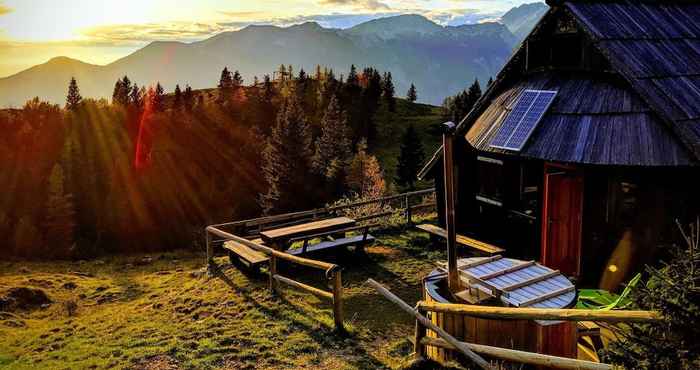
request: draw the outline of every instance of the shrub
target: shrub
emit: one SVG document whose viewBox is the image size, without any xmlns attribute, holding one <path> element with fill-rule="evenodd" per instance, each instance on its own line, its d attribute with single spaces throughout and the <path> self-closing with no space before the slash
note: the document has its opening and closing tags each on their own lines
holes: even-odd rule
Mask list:
<svg viewBox="0 0 700 370">
<path fill-rule="evenodd" d="M 663 316 L 662 322 L 651 324 L 633 324 L 616 331 L 621 340 L 611 343 L 603 358 L 608 362 L 622 365 L 630 369 L 700 369 L 700 290 L 700 256 L 698 252 L 700 219 L 686 233 L 683 228 L 679 227 L 687 245 L 685 249 L 678 248 L 674 250 L 672 260 L 658 269 L 647 265 L 648 280 L 646 284 L 638 284 L 632 291 L 631 298 L 636 309 L 659 311 Z"/>
</svg>

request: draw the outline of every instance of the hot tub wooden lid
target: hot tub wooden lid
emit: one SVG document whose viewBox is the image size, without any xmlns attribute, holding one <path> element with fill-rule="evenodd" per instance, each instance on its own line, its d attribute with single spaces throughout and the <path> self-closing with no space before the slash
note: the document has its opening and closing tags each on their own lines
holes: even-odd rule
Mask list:
<svg viewBox="0 0 700 370">
<path fill-rule="evenodd" d="M 458 265 L 461 280 L 471 287 L 497 297 L 507 305 L 518 307 L 561 308 L 569 307 L 576 301 L 576 287 L 564 276 L 558 271 L 547 267 L 533 261 L 525 261 L 497 256 L 492 257 L 479 257 L 460 259 Z"/>
</svg>

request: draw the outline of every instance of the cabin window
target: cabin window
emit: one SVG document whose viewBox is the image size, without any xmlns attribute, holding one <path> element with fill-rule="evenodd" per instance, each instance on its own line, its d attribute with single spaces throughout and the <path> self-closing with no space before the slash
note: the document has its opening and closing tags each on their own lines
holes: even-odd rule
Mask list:
<svg viewBox="0 0 700 370">
<path fill-rule="evenodd" d="M 477 160 L 478 190 L 476 196 L 476 200 L 483 203 L 501 207 L 503 204 L 503 188 L 504 170 L 503 161 L 489 157 L 479 156 L 478 155 Z"/>
<path fill-rule="evenodd" d="M 542 178 L 542 167 L 537 163 L 529 163 L 521 163 L 519 169 L 519 187 L 518 198 L 516 201 L 516 208 L 515 210 L 525 215 L 535 217 L 538 209 L 539 195 L 539 189 Z"/>
</svg>

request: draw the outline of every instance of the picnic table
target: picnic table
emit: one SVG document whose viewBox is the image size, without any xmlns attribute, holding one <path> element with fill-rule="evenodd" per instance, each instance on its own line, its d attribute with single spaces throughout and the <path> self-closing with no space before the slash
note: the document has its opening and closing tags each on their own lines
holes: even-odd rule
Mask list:
<svg viewBox="0 0 700 370">
<path fill-rule="evenodd" d="M 356 220 L 346 217 L 337 217 L 275 229 L 267 230 L 260 233 L 261 240 L 271 247 L 279 250 L 283 250 L 290 239 L 324 233 L 331 233 L 337 230 L 342 230 L 355 225 Z"/>
</svg>

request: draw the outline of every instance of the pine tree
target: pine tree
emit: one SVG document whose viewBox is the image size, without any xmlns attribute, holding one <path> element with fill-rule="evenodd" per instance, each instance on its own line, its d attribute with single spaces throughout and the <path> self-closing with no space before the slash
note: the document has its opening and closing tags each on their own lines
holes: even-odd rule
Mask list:
<svg viewBox="0 0 700 370">
<path fill-rule="evenodd" d="M 261 204 L 265 212 L 285 212 L 300 209 L 310 205 L 305 196 L 309 194 L 308 190 L 308 176 L 310 172 L 311 148 L 311 133 L 299 101 L 293 95 L 283 105 L 278 115 L 276 124 L 269 138 L 263 154 L 263 173 L 268 186 L 267 192 L 261 196 Z"/>
<path fill-rule="evenodd" d="M 356 194 L 364 198 L 375 198 L 383 195 L 386 187 L 381 168 L 376 157 L 367 153 L 367 148 L 366 141 L 363 139 L 357 143 L 357 152 L 350 163 L 346 180 L 347 187 Z"/>
<path fill-rule="evenodd" d="M 62 167 L 57 163 L 53 168 L 49 180 L 49 192 L 46 207 L 46 216 L 44 225 L 46 232 L 46 239 L 50 241 L 51 247 L 47 251 L 51 257 L 67 257 L 74 240 L 75 218 L 75 211 L 73 203 L 72 196 L 66 193 L 64 187 L 65 179 Z"/>
<path fill-rule="evenodd" d="M 183 101 L 185 109 L 187 112 L 191 112 L 194 104 L 194 97 L 192 88 L 188 85 L 187 84 L 184 92 L 183 95 Z"/>
<path fill-rule="evenodd" d="M 663 318 L 662 322 L 645 324 L 631 323 L 626 327 L 614 331 L 619 340 L 610 343 L 603 356 L 605 361 L 632 369 L 649 370 L 653 369 L 668 370 L 687 370 L 700 368 L 700 286 L 700 256 L 699 245 L 700 220 L 690 227 L 689 233 L 681 227 L 681 233 L 688 247 L 683 249 L 678 247 L 672 249 L 673 259 L 659 269 L 647 266 L 648 281 L 645 285 L 639 282 L 631 288 L 632 309 L 648 310 L 660 312 Z"/>
<path fill-rule="evenodd" d="M 82 101 L 82 99 L 76 79 L 73 76 L 70 81 L 67 95 L 66 100 L 66 107 L 65 105 L 66 110 L 73 111 L 77 109 Z"/>
<path fill-rule="evenodd" d="M 120 101 L 123 88 L 121 79 L 118 79 L 115 84 L 115 85 L 113 89 L 112 100 L 112 104 L 121 104 Z"/>
<path fill-rule="evenodd" d="M 165 98 L 164 90 L 162 86 L 159 82 L 157 82 L 151 102 L 152 106 L 154 112 L 163 112 L 165 108 L 164 105 L 164 96 Z"/>
<path fill-rule="evenodd" d="M 384 100 L 387 105 L 389 112 L 396 112 L 395 89 L 391 72 L 386 72 L 383 78 L 382 89 L 382 93 Z"/>
<path fill-rule="evenodd" d="M 243 85 L 244 81 L 241 75 L 238 70 L 235 70 L 232 77 L 232 85 L 234 89 L 239 87 Z"/>
<path fill-rule="evenodd" d="M 233 76 L 226 66 L 221 73 L 220 80 L 218 84 L 218 92 L 219 92 L 217 101 L 220 103 L 227 101 L 230 97 L 232 92 L 233 86 Z"/>
<path fill-rule="evenodd" d="M 278 69 L 277 74 L 277 79 L 279 82 L 283 82 L 286 81 L 287 73 L 286 66 L 283 64 L 281 64 Z"/>
<path fill-rule="evenodd" d="M 139 87 L 135 82 L 134 84 L 129 95 L 129 103 L 133 106 L 140 109 L 143 107 L 143 101 L 144 97 L 143 92 L 144 92 L 143 88 L 139 88 Z"/>
<path fill-rule="evenodd" d="M 312 169 L 318 174 L 329 180 L 336 178 L 347 165 L 351 149 L 351 144 L 349 138 L 349 129 L 347 125 L 347 119 L 341 110 L 337 98 L 333 95 L 321 122 L 321 134 L 315 144 L 315 151 L 312 161 Z"/>
<path fill-rule="evenodd" d="M 492 77 L 490 77 L 487 83 L 487 88 L 491 86 L 493 83 L 494 82 Z"/>
<path fill-rule="evenodd" d="M 396 170 L 397 171 L 395 181 L 399 185 L 407 190 L 414 190 L 418 172 L 425 159 L 424 154 L 424 150 L 420 139 L 412 123 L 406 129 L 401 139 L 400 153 Z"/>
<path fill-rule="evenodd" d="M 417 92 L 415 87 L 414 84 L 411 84 L 409 89 L 407 93 L 407 97 L 408 101 L 413 103 L 414 102 L 417 100 Z"/>
<path fill-rule="evenodd" d="M 174 92 L 173 106 L 173 110 L 178 111 L 182 106 L 182 101 L 183 97 L 182 96 L 182 92 L 178 84 L 177 83 Z"/>
<path fill-rule="evenodd" d="M 359 84 L 359 77 L 358 77 L 356 68 L 354 64 L 352 64 L 346 82 L 347 85 L 354 86 L 358 86 Z"/>
</svg>

